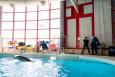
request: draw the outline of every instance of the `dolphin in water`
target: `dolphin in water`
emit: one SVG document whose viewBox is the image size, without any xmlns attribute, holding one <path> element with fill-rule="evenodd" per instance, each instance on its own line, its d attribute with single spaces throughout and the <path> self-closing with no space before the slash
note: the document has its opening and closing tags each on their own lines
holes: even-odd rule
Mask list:
<svg viewBox="0 0 115 77">
<path fill-rule="evenodd" d="M 32 61 L 28 58 L 24 56 L 16 55 L 15 54 L 15 58 L 21 61 L 31 62 Z"/>
</svg>

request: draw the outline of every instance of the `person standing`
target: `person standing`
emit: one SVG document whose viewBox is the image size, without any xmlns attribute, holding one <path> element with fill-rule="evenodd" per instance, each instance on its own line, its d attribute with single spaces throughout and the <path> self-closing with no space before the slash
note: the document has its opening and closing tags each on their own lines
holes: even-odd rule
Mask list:
<svg viewBox="0 0 115 77">
<path fill-rule="evenodd" d="M 90 53 L 89 45 L 89 41 L 88 37 L 85 37 L 83 40 L 84 45 L 83 46 L 82 53 L 81 54 L 85 53 L 84 52 L 84 49 L 87 48 L 88 50 L 89 55 Z"/>
<path fill-rule="evenodd" d="M 95 54 L 98 54 L 97 47 L 98 44 L 99 46 L 99 39 L 95 36 L 92 40 L 91 44 L 92 52 L 93 56 L 94 55 L 94 51 L 95 49 Z"/>
</svg>

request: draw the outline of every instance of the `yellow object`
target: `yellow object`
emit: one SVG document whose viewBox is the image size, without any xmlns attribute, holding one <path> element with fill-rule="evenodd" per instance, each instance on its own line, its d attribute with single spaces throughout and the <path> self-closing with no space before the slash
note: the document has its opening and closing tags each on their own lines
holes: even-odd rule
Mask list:
<svg viewBox="0 0 115 77">
<path fill-rule="evenodd" d="M 26 51 L 31 52 L 33 51 L 33 47 L 31 46 L 27 47 L 26 46 Z"/>
</svg>

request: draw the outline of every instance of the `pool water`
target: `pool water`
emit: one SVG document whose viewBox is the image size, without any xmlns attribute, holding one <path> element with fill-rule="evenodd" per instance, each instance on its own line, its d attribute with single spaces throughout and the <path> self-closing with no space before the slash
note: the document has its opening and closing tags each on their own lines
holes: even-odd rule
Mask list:
<svg viewBox="0 0 115 77">
<path fill-rule="evenodd" d="M 110 63 L 101 62 L 96 60 L 96 61 L 88 59 L 82 59 L 78 60 L 72 59 L 56 59 L 41 57 L 43 58 L 35 58 L 29 57 L 32 61 L 33 62 L 28 62 L 20 61 L 16 59 L 13 57 L 4 57 L 2 58 L 1 56 L 0 61 L 0 77 L 115 77 L 115 65 L 109 64 Z"/>
</svg>

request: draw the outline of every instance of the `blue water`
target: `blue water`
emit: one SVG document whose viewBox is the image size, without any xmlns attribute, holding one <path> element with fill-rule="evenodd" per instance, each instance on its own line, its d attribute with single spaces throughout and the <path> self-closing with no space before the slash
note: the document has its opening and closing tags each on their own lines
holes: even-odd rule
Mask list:
<svg viewBox="0 0 115 77">
<path fill-rule="evenodd" d="M 76 60 L 68 59 L 58 59 L 42 58 L 34 58 L 30 57 L 30 60 L 31 58 L 32 62 L 26 62 L 20 61 L 12 57 L 3 57 L 5 58 L 0 58 L 0 77 L 115 77 L 115 65 L 109 64 L 104 62 L 96 61 L 85 59 Z"/>
</svg>

